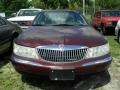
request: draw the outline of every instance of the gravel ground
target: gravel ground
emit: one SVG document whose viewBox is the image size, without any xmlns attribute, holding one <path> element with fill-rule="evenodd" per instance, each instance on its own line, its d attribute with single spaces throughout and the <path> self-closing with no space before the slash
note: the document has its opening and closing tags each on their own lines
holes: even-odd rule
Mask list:
<svg viewBox="0 0 120 90">
<path fill-rule="evenodd" d="M 116 58 L 113 58 L 113 64 L 112 62 L 111 66 L 109 70 L 111 78 L 111 81 L 106 85 L 98 89 L 95 90 L 120 90 L 120 57 Z"/>
</svg>

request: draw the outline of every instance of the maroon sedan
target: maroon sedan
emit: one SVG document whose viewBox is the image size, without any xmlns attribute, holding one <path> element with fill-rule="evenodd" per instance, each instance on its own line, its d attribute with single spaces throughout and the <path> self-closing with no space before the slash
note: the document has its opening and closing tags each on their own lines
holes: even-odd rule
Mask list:
<svg viewBox="0 0 120 90">
<path fill-rule="evenodd" d="M 32 26 L 27 30 L 20 35 L 15 41 L 14 46 L 14 51 L 12 57 L 12 62 L 14 66 L 17 71 L 26 73 L 30 74 L 41 75 L 47 75 L 49 76 L 51 80 L 74 80 L 75 76 L 79 75 L 84 74 L 94 73 L 106 70 L 109 66 L 112 60 L 112 58 L 109 51 L 109 45 L 105 38 L 98 32 L 88 25 L 83 17 L 78 11 L 64 10 L 54 10 L 46 11 L 47 10 L 40 12 L 36 18 L 35 19 Z"/>
</svg>

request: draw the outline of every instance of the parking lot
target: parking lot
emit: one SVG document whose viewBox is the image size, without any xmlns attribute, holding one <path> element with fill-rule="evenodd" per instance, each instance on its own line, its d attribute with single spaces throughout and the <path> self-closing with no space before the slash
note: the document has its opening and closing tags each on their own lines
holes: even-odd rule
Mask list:
<svg viewBox="0 0 120 90">
<path fill-rule="evenodd" d="M 120 90 L 120 5 L 120 1 L 118 0 L 82 0 L 1 0 L 0 3 L 0 90 Z"/>
<path fill-rule="evenodd" d="M 3 59 L 0 60 L 3 61 L 7 61 L 5 62 L 1 62 L 0 73 L 0 90 L 93 90 L 91 89 L 95 88 L 95 90 L 119 90 L 120 86 L 120 73 L 119 75 L 120 71 L 120 45 L 117 43 L 116 38 L 117 37 L 111 35 L 107 36 L 106 37 L 110 44 L 111 49 L 111 53 L 113 57 L 113 60 L 111 65 L 108 71 L 100 73 L 95 74 L 93 75 L 82 77 L 82 76 L 74 81 L 52 81 L 47 78 L 49 77 L 43 77 L 38 79 L 32 78 L 23 77 L 18 73 L 15 71 L 10 61 L 9 62 L 10 58 L 9 56 Z"/>
</svg>

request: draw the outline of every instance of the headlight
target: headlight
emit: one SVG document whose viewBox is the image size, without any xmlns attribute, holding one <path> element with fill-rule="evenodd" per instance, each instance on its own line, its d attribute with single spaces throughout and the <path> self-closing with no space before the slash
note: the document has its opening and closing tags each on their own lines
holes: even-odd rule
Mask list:
<svg viewBox="0 0 120 90">
<path fill-rule="evenodd" d="M 105 45 L 94 47 L 88 49 L 88 54 L 87 52 L 86 58 L 91 58 L 103 56 L 109 53 L 109 44 L 105 44 Z"/>
<path fill-rule="evenodd" d="M 112 26 L 112 22 L 108 22 L 107 24 L 108 26 Z"/>
<path fill-rule="evenodd" d="M 32 24 L 32 22 L 30 21 L 26 21 L 24 25 L 27 26 L 31 26 Z"/>
<path fill-rule="evenodd" d="M 36 52 L 35 48 L 26 47 L 15 44 L 14 45 L 14 54 L 18 55 L 19 56 L 30 58 L 33 58 L 38 59 L 38 56 Z"/>
</svg>

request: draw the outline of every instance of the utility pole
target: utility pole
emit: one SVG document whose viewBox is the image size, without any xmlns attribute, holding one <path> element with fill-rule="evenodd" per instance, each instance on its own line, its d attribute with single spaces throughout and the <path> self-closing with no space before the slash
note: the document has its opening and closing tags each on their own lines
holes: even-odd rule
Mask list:
<svg viewBox="0 0 120 90">
<path fill-rule="evenodd" d="M 96 6 L 96 2 L 97 1 L 93 0 L 93 6 L 94 12 L 95 14 Z"/>
<path fill-rule="evenodd" d="M 83 0 L 83 14 L 85 17 L 85 0 Z"/>
</svg>

